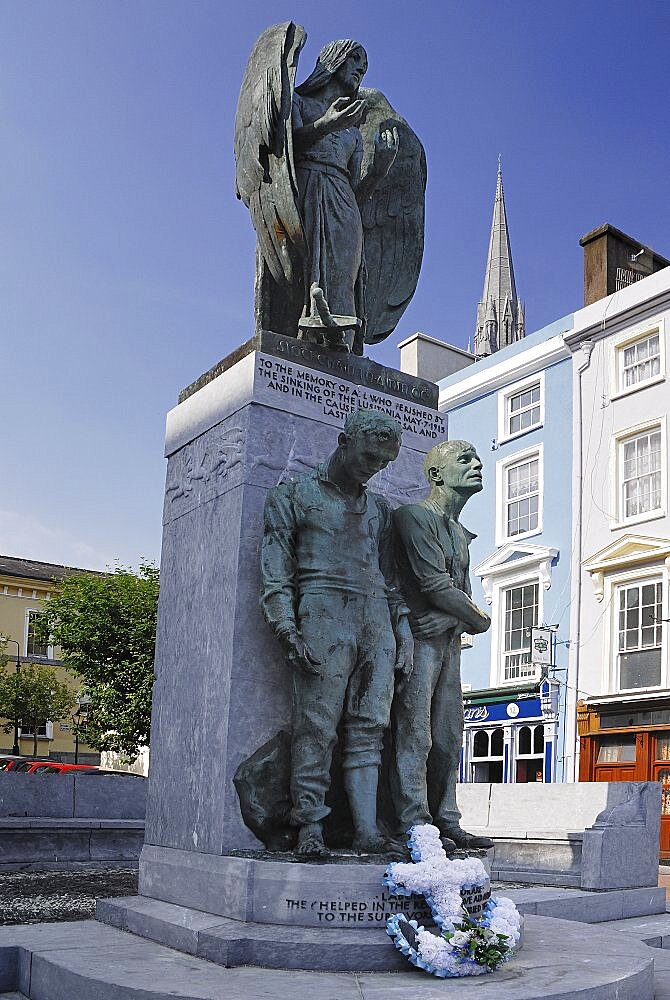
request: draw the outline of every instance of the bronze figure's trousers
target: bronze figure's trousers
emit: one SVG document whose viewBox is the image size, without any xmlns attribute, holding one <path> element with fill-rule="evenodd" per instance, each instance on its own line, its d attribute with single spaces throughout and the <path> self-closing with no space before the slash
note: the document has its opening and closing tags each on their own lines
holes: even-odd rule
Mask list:
<svg viewBox="0 0 670 1000">
<path fill-rule="evenodd" d="M 383 735 L 389 723 L 393 687 L 396 646 L 387 600 L 350 594 L 344 613 L 334 617 L 330 595 L 305 593 L 301 598 L 298 618 L 304 640 L 321 664 L 319 676 L 310 676 L 295 670 L 293 684 L 293 718 L 291 796 L 293 805 L 291 820 L 296 826 L 321 821 L 331 811 L 325 804 L 325 796 L 330 784 L 330 769 L 339 721 L 343 721 L 343 769 L 380 766 Z"/>
<path fill-rule="evenodd" d="M 460 636 L 451 629 L 436 638 L 424 639 L 415 638 L 413 672 L 408 682 L 396 693 L 392 713 L 393 759 L 391 779 L 397 813 L 403 831 L 416 824 L 433 823 L 441 829 L 457 826 L 460 816 L 456 801 L 456 792 L 463 732 L 463 708 L 460 674 Z M 430 774 L 427 768 L 430 753 Z"/>
</svg>

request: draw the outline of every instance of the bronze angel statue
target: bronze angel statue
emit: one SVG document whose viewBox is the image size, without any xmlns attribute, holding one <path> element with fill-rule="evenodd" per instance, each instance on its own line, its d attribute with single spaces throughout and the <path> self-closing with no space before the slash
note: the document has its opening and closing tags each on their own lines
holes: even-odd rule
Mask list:
<svg viewBox="0 0 670 1000">
<path fill-rule="evenodd" d="M 422 260 L 426 166 L 422 143 L 380 91 L 359 86 L 368 67 L 364 46 L 353 40 L 332 41 L 321 50 L 314 70 L 300 86 L 295 86 L 298 57 L 306 39 L 305 30 L 291 21 L 268 28 L 257 41 L 248 61 L 237 108 L 235 131 L 236 193 L 250 211 L 257 238 L 256 327 L 322 344 L 330 349 L 363 354 L 363 343 L 374 344 L 391 335 L 414 293 Z"/>
</svg>

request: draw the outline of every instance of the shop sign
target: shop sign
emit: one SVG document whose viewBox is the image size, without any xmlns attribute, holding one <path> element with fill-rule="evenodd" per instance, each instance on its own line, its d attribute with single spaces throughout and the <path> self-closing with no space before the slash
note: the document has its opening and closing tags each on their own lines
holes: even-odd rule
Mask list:
<svg viewBox="0 0 670 1000">
<path fill-rule="evenodd" d="M 464 709 L 464 722 L 477 722 L 486 721 L 489 717 L 488 707 L 483 705 L 481 706 L 475 706 Z"/>
<path fill-rule="evenodd" d="M 548 628 L 534 627 L 531 630 L 531 663 L 539 665 L 553 665 L 553 642 L 554 638 L 552 630 Z"/>
<path fill-rule="evenodd" d="M 466 705 L 464 711 L 464 723 L 475 724 L 486 722 L 495 722 L 508 721 L 512 718 L 517 719 L 542 718 L 542 709 L 539 697 L 532 697 L 508 702 L 496 703 L 488 705 Z"/>
</svg>

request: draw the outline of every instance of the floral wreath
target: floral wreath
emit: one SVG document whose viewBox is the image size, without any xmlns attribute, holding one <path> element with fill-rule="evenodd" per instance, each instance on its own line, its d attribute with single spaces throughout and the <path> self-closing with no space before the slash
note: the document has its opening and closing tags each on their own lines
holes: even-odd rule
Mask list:
<svg viewBox="0 0 670 1000">
<path fill-rule="evenodd" d="M 395 946 L 413 965 L 441 978 L 478 975 L 493 971 L 512 957 L 520 942 L 522 919 L 513 902 L 507 897 L 490 897 L 478 918 L 471 916 L 464 906 L 461 890 L 485 891 L 489 884 L 489 878 L 481 860 L 473 857 L 449 860 L 442 845 L 439 830 L 434 826 L 426 824 L 412 827 L 408 833 L 408 845 L 413 863 L 393 863 L 388 866 L 382 883 L 392 894 L 400 896 L 423 894 L 441 934 L 425 929 L 402 914 L 395 914 L 387 920 L 387 933 L 393 938 Z"/>
</svg>

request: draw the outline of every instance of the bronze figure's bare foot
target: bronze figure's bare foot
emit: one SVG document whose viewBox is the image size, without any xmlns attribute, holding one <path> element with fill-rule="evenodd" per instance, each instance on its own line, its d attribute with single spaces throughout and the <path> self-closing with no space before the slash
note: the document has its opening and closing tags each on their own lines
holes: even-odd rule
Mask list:
<svg viewBox="0 0 670 1000">
<path fill-rule="evenodd" d="M 296 849 L 296 854 L 305 857 L 310 857 L 321 858 L 328 857 L 330 853 L 323 840 L 321 828 L 319 824 L 310 824 L 300 828 L 298 839 L 298 845 Z"/>
</svg>

